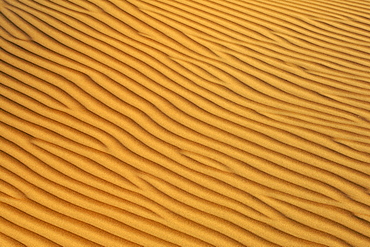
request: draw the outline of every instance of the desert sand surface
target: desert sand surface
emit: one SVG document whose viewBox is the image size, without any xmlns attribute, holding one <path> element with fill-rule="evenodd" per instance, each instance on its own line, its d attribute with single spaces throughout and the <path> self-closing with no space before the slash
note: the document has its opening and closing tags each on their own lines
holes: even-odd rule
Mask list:
<svg viewBox="0 0 370 247">
<path fill-rule="evenodd" d="M 154 247 L 181 246 L 196 247 L 207 246 L 230 247 L 239 246 L 262 247 L 370 247 L 370 0 L 29 0 L 0 0 L 0 246 L 69 247 L 94 246 L 141 246 Z"/>
</svg>

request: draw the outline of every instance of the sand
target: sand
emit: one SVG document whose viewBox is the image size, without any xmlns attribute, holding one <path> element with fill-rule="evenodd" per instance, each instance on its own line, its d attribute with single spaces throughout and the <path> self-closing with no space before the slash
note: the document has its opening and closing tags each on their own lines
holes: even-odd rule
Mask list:
<svg viewBox="0 0 370 247">
<path fill-rule="evenodd" d="M 370 247 L 370 0 L 39 0 L 0 0 L 0 246 L 70 247 L 75 246 L 178 246 L 325 247 Z"/>
</svg>

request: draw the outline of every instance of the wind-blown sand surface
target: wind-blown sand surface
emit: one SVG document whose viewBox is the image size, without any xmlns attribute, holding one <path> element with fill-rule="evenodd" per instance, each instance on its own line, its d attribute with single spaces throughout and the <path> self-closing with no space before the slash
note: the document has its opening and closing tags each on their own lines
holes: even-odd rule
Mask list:
<svg viewBox="0 0 370 247">
<path fill-rule="evenodd" d="M 370 246 L 370 0 L 51 0 L 0 0 L 0 94 L 0 246 L 150 246 L 218 246 L 222 247 L 241 246 L 263 247 Z"/>
</svg>

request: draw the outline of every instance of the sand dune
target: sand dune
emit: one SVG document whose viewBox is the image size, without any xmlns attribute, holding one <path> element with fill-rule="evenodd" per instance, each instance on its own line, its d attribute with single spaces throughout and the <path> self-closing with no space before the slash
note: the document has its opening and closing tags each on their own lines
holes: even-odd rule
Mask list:
<svg viewBox="0 0 370 247">
<path fill-rule="evenodd" d="M 0 0 L 0 148 L 0 246 L 181 246 L 324 247 L 370 246 L 370 4 L 369 0 L 252 0 Z"/>
</svg>

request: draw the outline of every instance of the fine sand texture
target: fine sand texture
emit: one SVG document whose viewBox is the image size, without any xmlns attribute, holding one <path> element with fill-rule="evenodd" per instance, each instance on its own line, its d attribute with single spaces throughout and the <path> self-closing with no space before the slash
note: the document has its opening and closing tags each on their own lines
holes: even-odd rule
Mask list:
<svg viewBox="0 0 370 247">
<path fill-rule="evenodd" d="M 370 247 L 370 0 L 0 0 L 0 246 L 64 247 L 132 247 L 208 246 L 227 247 L 241 246 L 260 247 Z"/>
</svg>

